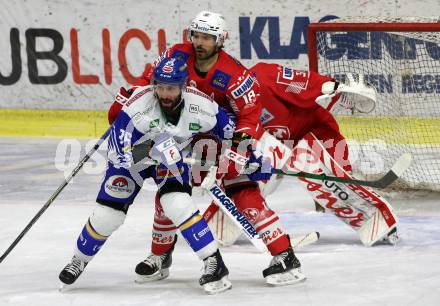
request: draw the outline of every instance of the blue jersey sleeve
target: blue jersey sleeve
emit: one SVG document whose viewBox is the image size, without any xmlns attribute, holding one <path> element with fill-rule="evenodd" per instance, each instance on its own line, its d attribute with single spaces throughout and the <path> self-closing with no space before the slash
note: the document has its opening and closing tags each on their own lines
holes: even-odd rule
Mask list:
<svg viewBox="0 0 440 306">
<path fill-rule="evenodd" d="M 218 107 L 218 112 L 216 115 L 216 124 L 212 130 L 212 133 L 217 137 L 221 139 L 232 139 L 232 137 L 236 127 L 236 117 L 230 113 L 226 112 L 226 110 L 221 107 Z"/>
<path fill-rule="evenodd" d="M 133 159 L 131 149 L 134 143 L 144 135 L 138 131 L 134 126 L 133 122 L 129 116 L 125 112 L 121 111 L 114 123 L 113 123 L 108 143 L 108 157 L 109 161 L 117 168 L 122 167 L 127 169 L 131 167 Z"/>
</svg>

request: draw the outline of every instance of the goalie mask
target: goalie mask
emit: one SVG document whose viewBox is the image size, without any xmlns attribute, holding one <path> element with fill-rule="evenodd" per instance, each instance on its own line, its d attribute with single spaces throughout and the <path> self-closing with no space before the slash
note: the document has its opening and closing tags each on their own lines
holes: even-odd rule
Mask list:
<svg viewBox="0 0 440 306">
<path fill-rule="evenodd" d="M 168 115 L 179 110 L 183 100 L 182 95 L 182 91 L 186 84 L 188 77 L 187 65 L 184 61 L 174 58 L 165 57 L 157 65 L 153 72 L 152 80 L 154 85 L 154 92 L 162 110 Z"/>
</svg>

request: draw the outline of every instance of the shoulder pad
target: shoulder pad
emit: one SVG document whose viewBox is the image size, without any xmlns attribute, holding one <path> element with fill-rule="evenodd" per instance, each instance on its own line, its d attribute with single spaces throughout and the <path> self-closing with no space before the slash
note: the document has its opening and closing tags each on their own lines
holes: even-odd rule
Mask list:
<svg viewBox="0 0 440 306">
<path fill-rule="evenodd" d="M 130 115 L 130 114 L 134 114 L 145 107 L 145 105 L 150 99 L 154 97 L 154 93 L 153 86 L 151 85 L 150 85 L 142 87 L 138 87 L 133 93 L 129 99 L 125 104 L 122 109 L 125 112 Z"/>
</svg>

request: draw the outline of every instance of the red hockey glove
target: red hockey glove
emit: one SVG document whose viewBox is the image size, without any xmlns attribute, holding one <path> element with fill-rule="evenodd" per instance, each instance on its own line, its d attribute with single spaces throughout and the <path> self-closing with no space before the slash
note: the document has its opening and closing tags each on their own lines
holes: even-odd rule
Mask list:
<svg viewBox="0 0 440 306">
<path fill-rule="evenodd" d="M 230 149 L 226 149 L 224 153 L 219 160 L 219 166 L 217 174 L 217 179 L 221 179 L 220 178 L 228 180 L 233 179 L 242 174 L 251 154 L 251 145 L 252 137 L 245 133 L 234 133 L 232 140 L 232 145 Z"/>
<path fill-rule="evenodd" d="M 127 91 L 124 87 L 120 87 L 120 89 L 118 93 L 115 98 L 115 99 L 108 112 L 108 121 L 110 125 L 114 122 L 123 106 L 127 101 L 131 95 L 133 91 L 134 90 L 130 89 Z"/>
</svg>

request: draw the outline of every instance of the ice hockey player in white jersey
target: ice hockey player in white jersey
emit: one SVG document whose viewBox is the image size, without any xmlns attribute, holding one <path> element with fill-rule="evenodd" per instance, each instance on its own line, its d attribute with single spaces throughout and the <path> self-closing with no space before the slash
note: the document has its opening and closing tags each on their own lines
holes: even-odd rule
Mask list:
<svg viewBox="0 0 440 306">
<path fill-rule="evenodd" d="M 190 166 L 183 162 L 183 158 L 190 150 L 187 145 L 192 137 L 200 133 L 210 132 L 221 139 L 230 139 L 236 124 L 227 113 L 207 96 L 196 89 L 184 86 L 188 75 L 185 62 L 174 58 L 164 58 L 155 69 L 153 78 L 154 84 L 138 88 L 127 102 L 112 127 L 108 145 L 108 167 L 96 201 L 97 205 L 78 237 L 73 258 L 60 273 L 59 277 L 63 284 L 70 284 L 74 283 L 111 234 L 124 222 L 127 211 L 137 195 L 145 179 L 153 178 L 159 189 L 159 195 L 165 215 L 175 224 L 189 245 L 204 263 L 204 270 L 199 282 L 207 293 L 219 293 L 232 287 L 228 277 L 228 270 L 224 263 L 216 242 L 205 220 L 200 214 L 191 198 L 191 181 Z M 136 162 L 134 158 L 136 147 L 149 142 L 150 148 L 141 162 Z M 159 161 L 159 165 L 145 166 L 152 159 Z"/>
</svg>

